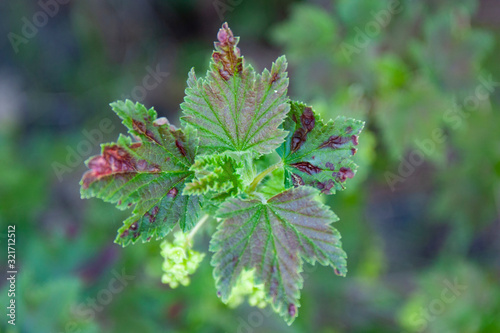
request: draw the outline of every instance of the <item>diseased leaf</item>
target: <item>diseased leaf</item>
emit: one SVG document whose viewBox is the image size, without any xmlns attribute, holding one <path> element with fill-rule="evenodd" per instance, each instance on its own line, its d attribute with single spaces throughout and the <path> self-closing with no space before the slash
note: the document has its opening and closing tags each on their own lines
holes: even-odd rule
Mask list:
<svg viewBox="0 0 500 333">
<path fill-rule="evenodd" d="M 243 58 L 237 45 L 239 38 L 234 35 L 225 23 L 217 35 L 220 42 L 216 42 L 210 69 L 205 78 L 197 79 L 193 69 L 189 74 L 185 99 L 181 106 L 185 116 L 181 118 L 183 122 L 190 124 L 197 129 L 200 134 L 200 153 L 219 153 L 227 151 L 250 151 L 259 154 L 266 154 L 277 148 L 286 136 L 286 132 L 279 128 L 289 110 L 287 94 L 288 82 L 286 69 L 287 65 L 285 57 L 281 57 L 273 64 L 270 73 L 266 68 L 262 74 L 256 74 L 252 67 L 244 64 Z"/>
<path fill-rule="evenodd" d="M 242 163 L 238 162 L 232 157 L 225 155 L 208 155 L 198 157 L 195 163 L 191 166 L 190 170 L 195 171 L 196 177 L 189 183 L 184 188 L 183 194 L 194 195 L 206 194 L 210 192 L 217 194 L 219 199 L 224 199 L 230 196 L 236 196 L 243 188 L 242 178 L 238 172 L 243 167 Z"/>
<path fill-rule="evenodd" d="M 108 202 L 116 203 L 118 208 L 123 209 L 135 205 L 132 216 L 124 221 L 124 226 L 119 229 L 116 242 L 124 246 L 139 239 L 149 241 L 152 237 L 163 238 L 178 222 L 182 230 L 188 230 L 197 222 L 200 210 L 200 196 L 185 196 L 181 194 L 186 183 L 192 180 L 194 173 L 190 168 L 194 161 L 197 149 L 198 140 L 193 129 L 180 130 L 169 124 L 165 118 L 158 118 L 154 109 L 147 110 L 144 106 L 138 103 L 134 105 L 130 100 L 117 102 L 111 104 L 114 110 L 123 120 L 123 124 L 129 128 L 129 132 L 136 140 L 131 137 L 120 135 L 117 143 L 103 144 L 101 154 L 90 158 L 86 163 L 90 170 L 85 173 L 81 181 L 81 192 L 82 198 L 98 197 Z"/>
<path fill-rule="evenodd" d="M 316 262 L 332 266 L 337 274 L 344 276 L 346 272 L 346 255 L 341 248 L 340 235 L 330 224 L 338 219 L 334 213 L 315 199 L 318 191 L 310 187 L 298 187 L 281 193 L 264 202 L 257 200 L 230 199 L 223 204 L 217 214 L 223 220 L 211 241 L 210 250 L 215 253 L 212 259 L 217 287 L 224 302 L 228 300 L 233 286 L 242 272 L 255 269 L 255 279 L 257 284 L 263 283 L 268 301 L 279 314 L 290 324 L 298 314 L 300 292 L 303 282 L 300 272 L 302 271 L 302 259 L 312 264 Z"/>
<path fill-rule="evenodd" d="M 358 143 L 358 136 L 363 128 L 364 122 L 349 118 L 339 117 L 324 124 L 312 108 L 298 102 L 291 102 L 291 110 L 283 126 L 289 133 L 285 141 L 278 151 L 283 160 L 285 169 L 285 185 L 288 187 L 293 186 L 308 185 L 320 189 L 323 194 L 333 194 L 337 190 L 344 189 L 343 183 L 354 176 L 357 166 L 352 160 L 352 156 L 356 153 L 356 147 Z"/>
<path fill-rule="evenodd" d="M 98 197 L 123 209 L 133 207 L 132 215 L 124 221 L 115 242 L 125 246 L 138 240 L 148 241 L 152 238 L 163 238 L 179 223 L 180 230 L 173 245 L 164 241 L 162 249 L 165 256 L 163 281 L 174 287 L 179 284 L 188 285 L 187 274 L 194 270 L 203 256 L 185 250 L 210 216 L 217 217 L 219 224 L 210 244 L 216 284 L 223 302 L 235 304 L 244 295 L 249 295 L 249 302 L 260 307 L 270 304 L 290 325 L 297 316 L 303 280 L 301 276 L 303 261 L 331 266 L 337 275 L 346 276 L 346 253 L 342 250 L 339 232 L 330 225 L 338 219 L 334 213 L 315 198 L 321 193 L 331 194 L 342 187 L 346 179 L 354 176 L 356 166 L 352 161 L 363 122 L 342 117 L 325 124 L 311 108 L 298 102 L 289 102 L 287 95 L 288 83 L 286 58 L 281 57 L 260 75 L 245 63 L 237 46 L 239 40 L 224 23 L 218 34 L 209 71 L 204 78 L 197 79 L 193 70 L 189 73 L 185 99 L 181 106 L 184 115 L 181 119 L 186 128 L 177 129 L 164 118 L 157 118 L 156 111 L 128 101 L 112 103 L 112 107 L 127 128 L 129 135 L 120 135 L 116 143 L 103 144 L 100 156 L 91 157 L 86 163 L 90 170 L 85 173 L 81 181 L 82 198 Z M 205 215 L 199 219 L 202 208 Z"/>
</svg>

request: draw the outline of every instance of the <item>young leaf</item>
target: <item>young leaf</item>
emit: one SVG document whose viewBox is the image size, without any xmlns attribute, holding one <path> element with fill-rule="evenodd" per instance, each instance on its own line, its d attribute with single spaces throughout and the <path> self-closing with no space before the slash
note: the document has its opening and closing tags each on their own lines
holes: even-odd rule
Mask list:
<svg viewBox="0 0 500 333">
<path fill-rule="evenodd" d="M 224 219 L 211 241 L 210 250 L 215 253 L 212 259 L 217 287 L 224 302 L 228 300 L 240 274 L 244 271 L 255 269 L 255 280 L 257 284 L 263 283 L 267 300 L 280 315 L 290 324 L 298 314 L 300 292 L 303 282 L 300 273 L 302 269 L 302 259 L 313 265 L 317 260 L 320 264 L 332 266 L 337 274 L 344 276 L 346 272 L 346 255 L 341 248 L 340 235 L 330 224 L 338 219 L 334 213 L 325 206 L 314 199 L 318 191 L 310 187 L 298 187 L 281 193 L 264 202 L 257 200 L 230 199 L 221 206 L 217 216 Z"/>
<path fill-rule="evenodd" d="M 132 137 L 120 135 L 117 143 L 103 144 L 101 155 L 90 158 L 86 163 L 90 170 L 85 173 L 80 183 L 82 198 L 98 197 L 108 202 L 115 203 L 122 209 L 135 205 L 132 216 L 124 221 L 124 226 L 119 230 L 116 242 L 124 246 L 140 238 L 145 242 L 153 237 L 163 238 L 178 222 L 182 230 L 188 230 L 197 222 L 200 210 L 200 198 L 196 196 L 185 196 L 181 194 L 185 184 L 193 178 L 194 172 L 190 171 L 197 149 L 198 140 L 193 129 L 180 130 L 169 124 L 165 118 L 158 118 L 153 108 L 148 110 L 142 105 L 138 103 L 134 105 L 130 100 L 125 102 L 116 102 L 111 104 L 115 112 L 123 119 L 123 123 L 137 140 L 133 142 Z"/>
<path fill-rule="evenodd" d="M 214 192 L 218 194 L 225 194 L 221 197 L 224 198 L 231 196 L 235 196 L 243 189 L 243 185 L 241 177 L 238 172 L 243 167 L 242 163 L 237 162 L 234 158 L 226 155 L 208 155 L 198 157 L 195 163 L 191 166 L 190 170 L 195 171 L 196 177 L 189 183 L 184 188 L 183 194 L 194 195 L 206 194 L 208 192 Z"/>
<path fill-rule="evenodd" d="M 282 142 L 287 133 L 279 128 L 289 110 L 287 94 L 288 81 L 286 69 L 287 65 L 285 57 L 281 57 L 273 64 L 270 73 L 266 68 L 260 76 L 251 66 L 245 65 L 237 45 L 239 38 L 234 36 L 225 22 L 217 35 L 219 42 L 216 41 L 210 69 L 205 78 L 197 79 L 193 69 L 189 74 L 185 99 L 181 106 L 185 116 L 181 118 L 183 122 L 190 124 L 197 129 L 200 134 L 200 153 L 219 153 L 227 151 L 250 151 L 259 154 L 265 154 L 275 150 Z"/>
<path fill-rule="evenodd" d="M 298 102 L 291 102 L 290 112 L 284 123 L 284 127 L 289 133 L 285 141 L 278 151 L 283 160 L 285 169 L 285 183 L 286 187 L 302 185 L 308 185 L 320 189 L 322 193 L 333 194 L 337 190 L 344 189 L 343 184 L 347 178 L 351 178 L 355 175 L 356 165 L 352 160 L 352 156 L 357 152 L 355 147 L 358 143 L 358 136 L 363 128 L 364 122 L 349 118 L 339 117 L 324 124 L 312 108 Z"/>
</svg>

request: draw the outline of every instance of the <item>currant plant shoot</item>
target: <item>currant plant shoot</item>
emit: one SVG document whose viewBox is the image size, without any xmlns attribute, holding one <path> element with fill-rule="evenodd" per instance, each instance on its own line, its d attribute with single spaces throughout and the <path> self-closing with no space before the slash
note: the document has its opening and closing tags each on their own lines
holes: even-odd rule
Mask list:
<svg viewBox="0 0 500 333">
<path fill-rule="evenodd" d="M 116 142 L 102 144 L 100 154 L 85 161 L 89 169 L 83 176 L 80 184 L 82 198 L 97 197 L 123 210 L 131 210 L 130 215 L 119 229 L 115 242 L 123 246 L 141 241 L 162 240 L 158 253 L 164 257 L 162 281 L 173 288 L 187 285 L 206 254 L 193 249 L 196 238 L 208 224 L 217 226 L 209 244 L 216 288 L 213 297 L 220 297 L 223 303 L 235 304 L 234 300 L 248 297 L 250 304 L 261 307 L 270 306 L 290 325 L 299 314 L 303 264 L 318 264 L 332 267 L 332 274 L 346 276 L 346 254 L 341 248 L 340 234 L 331 224 L 339 219 L 320 197 L 345 189 L 347 181 L 355 176 L 357 167 L 353 161 L 364 122 L 342 116 L 332 120 L 323 120 L 314 108 L 302 102 L 291 100 L 287 93 L 289 82 L 286 56 L 282 56 L 260 74 L 245 60 L 238 47 L 239 37 L 235 37 L 226 22 L 218 32 L 208 71 L 204 76 L 198 76 L 193 68 L 188 74 L 184 100 L 180 107 L 183 113 L 179 127 L 172 125 L 166 118 L 158 117 L 155 110 L 129 100 L 111 103 L 111 108 L 121 119 L 128 132 L 119 136 Z"/>
</svg>

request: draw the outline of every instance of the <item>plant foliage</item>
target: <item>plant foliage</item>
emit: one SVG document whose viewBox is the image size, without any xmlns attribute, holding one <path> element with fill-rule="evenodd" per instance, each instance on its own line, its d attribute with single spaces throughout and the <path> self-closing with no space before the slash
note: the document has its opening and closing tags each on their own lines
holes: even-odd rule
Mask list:
<svg viewBox="0 0 500 333">
<path fill-rule="evenodd" d="M 324 122 L 311 107 L 288 99 L 287 61 L 283 55 L 270 68 L 259 74 L 245 62 L 237 45 L 239 40 L 225 23 L 218 32 L 210 67 L 205 77 L 197 78 L 193 69 L 189 74 L 185 99 L 181 106 L 183 111 L 182 128 L 173 127 L 165 118 L 158 118 L 155 111 L 128 100 L 111 103 L 112 108 L 128 129 L 129 136 L 121 135 L 116 142 L 102 145 L 101 155 L 90 158 L 86 163 L 89 168 L 81 180 L 82 198 L 98 197 L 123 209 L 133 207 L 132 214 L 118 231 L 116 242 L 124 246 L 139 240 L 163 239 L 178 224 L 181 234 L 194 229 L 180 241 L 162 243 L 165 260 L 165 282 L 175 285 L 188 283 L 187 274 L 192 274 L 202 257 L 198 255 L 192 263 L 184 253 L 195 253 L 190 250 L 192 237 L 206 220 L 219 223 L 210 245 L 218 294 L 224 302 L 229 302 L 233 290 L 244 276 L 251 276 L 251 282 L 259 292 L 259 304 L 269 304 L 290 324 L 298 314 L 300 291 L 303 281 L 301 276 L 303 261 L 331 266 L 337 275 L 346 275 L 346 255 L 341 248 L 340 234 L 330 225 L 339 218 L 317 199 L 319 194 L 332 194 L 345 188 L 346 181 L 354 176 L 357 167 L 352 160 L 364 122 L 343 117 Z M 281 158 L 277 163 L 260 170 L 263 161 L 272 160 L 272 156 Z M 169 253 L 177 253 L 180 245 L 183 250 L 181 255 L 171 259 Z"/>
</svg>

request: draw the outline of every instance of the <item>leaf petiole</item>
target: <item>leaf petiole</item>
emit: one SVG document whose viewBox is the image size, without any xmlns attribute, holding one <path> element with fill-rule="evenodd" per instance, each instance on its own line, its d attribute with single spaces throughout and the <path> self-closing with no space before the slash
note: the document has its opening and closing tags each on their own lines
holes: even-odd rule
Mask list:
<svg viewBox="0 0 500 333">
<path fill-rule="evenodd" d="M 283 167 L 283 161 L 281 161 L 269 167 L 256 176 L 252 182 L 249 186 L 246 192 L 249 194 L 255 191 L 255 190 L 258 185 L 267 175 L 271 173 L 275 170 L 279 168 Z"/>
<path fill-rule="evenodd" d="M 199 221 L 195 226 L 190 232 L 187 237 L 187 241 L 190 242 L 191 242 L 193 237 L 194 237 L 197 232 L 207 220 L 208 220 L 209 216 L 208 214 L 205 214 Z"/>
</svg>

